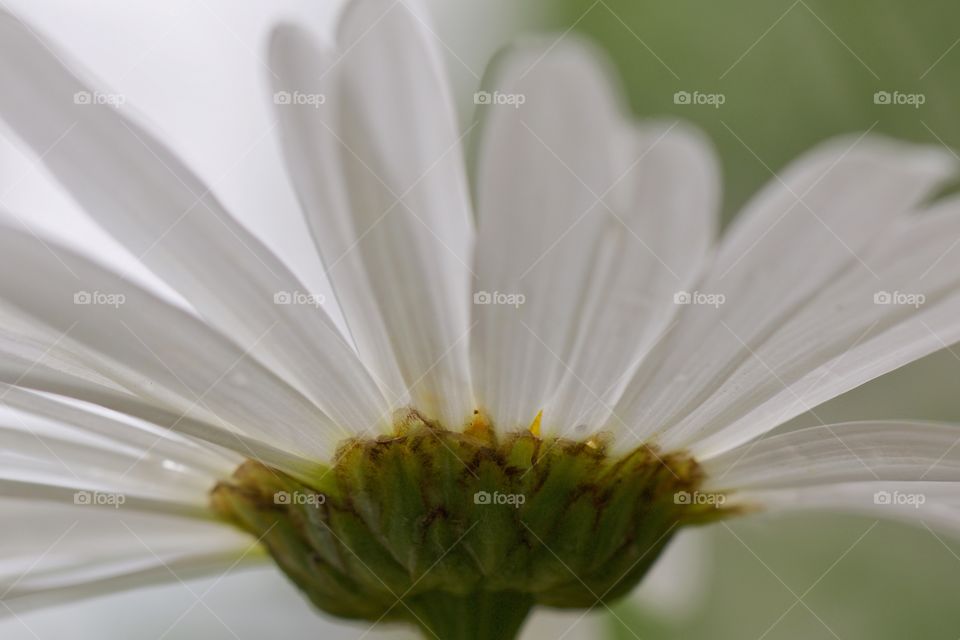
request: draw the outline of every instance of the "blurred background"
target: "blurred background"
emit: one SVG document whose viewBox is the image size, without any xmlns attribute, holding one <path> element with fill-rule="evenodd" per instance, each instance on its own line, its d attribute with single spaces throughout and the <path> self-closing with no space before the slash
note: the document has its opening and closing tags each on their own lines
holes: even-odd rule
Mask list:
<svg viewBox="0 0 960 640">
<path fill-rule="evenodd" d="M 836 133 L 871 131 L 960 149 L 960 6 L 943 0 L 906 3 L 889 0 L 730 0 L 726 2 L 629 0 L 431 0 L 464 125 L 473 121 L 472 94 L 492 53 L 511 40 L 532 31 L 594 40 L 609 54 L 622 79 L 629 107 L 638 116 L 681 117 L 702 127 L 714 142 L 724 170 L 724 222 L 730 222 L 747 198 L 801 151 Z M 739 521 L 705 530 L 683 541 L 644 592 L 580 623 L 567 638 L 857 639 L 960 638 L 960 542 L 901 525 L 851 517 Z M 236 3 L 226 0 L 87 0 L 81 5 L 70 0 L 4 0 L 4 4 L 46 34 L 110 88 L 122 93 L 212 187 L 215 194 L 298 271 L 312 290 L 328 294 L 281 166 L 271 115 L 264 50 L 271 23 L 293 19 L 328 35 L 339 2 L 287 0 Z M 0 620 L 0 638 L 224 638 L 241 637 L 358 638 L 366 627 L 326 627 L 275 570 L 255 569 L 220 579 L 159 587 Z M 940 352 L 815 410 L 823 421 L 897 417 L 960 421 L 960 348 Z M 76 209 L 5 129 L 0 128 L 0 204 L 40 228 L 150 281 L 150 277 Z M 532 627 L 527 637 L 557 638 L 576 617 Z M 721 105 L 685 103 L 682 93 L 723 95 Z M 784 429 L 818 423 L 815 416 L 802 416 Z M 896 95 L 923 96 L 898 105 Z"/>
</svg>

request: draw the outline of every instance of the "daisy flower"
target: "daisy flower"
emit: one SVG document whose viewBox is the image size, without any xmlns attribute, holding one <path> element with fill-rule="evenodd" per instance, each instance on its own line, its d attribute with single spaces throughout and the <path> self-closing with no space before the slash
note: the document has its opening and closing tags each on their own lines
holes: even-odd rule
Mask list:
<svg viewBox="0 0 960 640">
<path fill-rule="evenodd" d="M 163 296 L 6 216 L 0 224 L 0 397 L 2 401 L 0 588 L 3 606 L 47 604 L 169 579 L 221 573 L 243 560 L 273 561 L 318 609 L 346 619 L 413 624 L 429 638 L 513 638 L 534 606 L 591 610 L 631 591 L 680 528 L 740 517 L 800 510 L 842 510 L 960 529 L 960 429 L 912 421 L 827 424 L 789 432 L 775 428 L 831 398 L 960 339 L 960 200 L 932 197 L 957 170 L 949 151 L 863 135 L 828 141 L 795 161 L 753 199 L 716 243 L 720 175 L 706 140 L 682 123 L 630 121 L 604 68 L 587 45 L 569 40 L 518 45 L 498 58 L 476 95 L 480 124 L 458 129 L 435 35 L 413 0 L 352 0 L 329 47 L 293 24 L 276 27 L 268 55 L 287 168 L 336 299 L 311 293 L 277 255 L 228 213 L 202 181 L 124 104 L 76 72 L 34 30 L 6 12 L 0 18 L 0 115 L 79 204 L 177 295 Z M 341 332 L 326 310 L 340 308 L 348 329 Z M 472 140 L 469 179 L 464 147 Z"/>
</svg>

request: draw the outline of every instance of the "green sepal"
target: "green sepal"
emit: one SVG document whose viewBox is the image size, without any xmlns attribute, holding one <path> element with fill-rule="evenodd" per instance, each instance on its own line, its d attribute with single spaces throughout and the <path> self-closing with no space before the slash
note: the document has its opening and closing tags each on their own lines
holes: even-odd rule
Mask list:
<svg viewBox="0 0 960 640">
<path fill-rule="evenodd" d="M 319 466 L 299 480 L 252 460 L 239 467 L 231 481 L 220 483 L 211 494 L 214 511 L 260 539 L 280 567 L 318 608 L 338 616 L 373 621 L 405 620 L 446 640 L 513 638 L 531 607 L 537 604 L 565 608 L 588 608 L 625 594 L 641 579 L 680 526 L 714 521 L 735 513 L 720 501 L 679 501 L 677 495 L 697 493 L 703 477 L 694 459 L 682 453 L 664 453 L 645 446 L 619 457 L 609 456 L 601 445 L 518 433 L 498 440 L 491 430 L 460 433 L 442 429 L 410 413 L 398 426 L 396 435 L 368 440 L 357 439 L 343 443 L 332 466 Z"/>
</svg>

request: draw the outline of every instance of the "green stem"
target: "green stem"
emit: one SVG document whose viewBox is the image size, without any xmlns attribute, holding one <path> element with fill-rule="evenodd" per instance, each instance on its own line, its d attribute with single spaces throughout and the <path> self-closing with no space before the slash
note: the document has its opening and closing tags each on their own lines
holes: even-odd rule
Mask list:
<svg viewBox="0 0 960 640">
<path fill-rule="evenodd" d="M 413 619 L 423 631 L 426 638 L 446 640 L 514 640 L 535 602 L 530 595 L 514 591 L 479 591 L 463 596 L 459 596 L 444 592 L 425 593 L 404 601 L 414 615 Z"/>
</svg>

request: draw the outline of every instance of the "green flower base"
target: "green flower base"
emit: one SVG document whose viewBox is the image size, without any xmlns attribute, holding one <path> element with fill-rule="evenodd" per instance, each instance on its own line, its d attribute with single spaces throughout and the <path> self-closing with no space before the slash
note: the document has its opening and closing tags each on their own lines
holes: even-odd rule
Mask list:
<svg viewBox="0 0 960 640">
<path fill-rule="evenodd" d="M 587 609 L 626 594 L 640 581 L 679 526 L 710 522 L 733 514 L 720 497 L 698 495 L 702 475 L 694 459 L 681 453 L 665 454 L 643 446 L 621 457 L 610 457 L 599 443 L 539 438 L 534 432 L 513 434 L 501 440 L 479 419 L 463 433 L 444 430 L 411 412 L 398 422 L 396 435 L 370 440 L 350 440 L 340 448 L 334 462 L 298 479 L 252 460 L 240 466 L 230 481 L 219 484 L 211 494 L 216 513 L 259 538 L 280 567 L 319 609 L 340 617 L 370 621 L 404 621 L 419 626 L 427 636 L 449 640 L 514 639 L 533 605 Z"/>
</svg>

